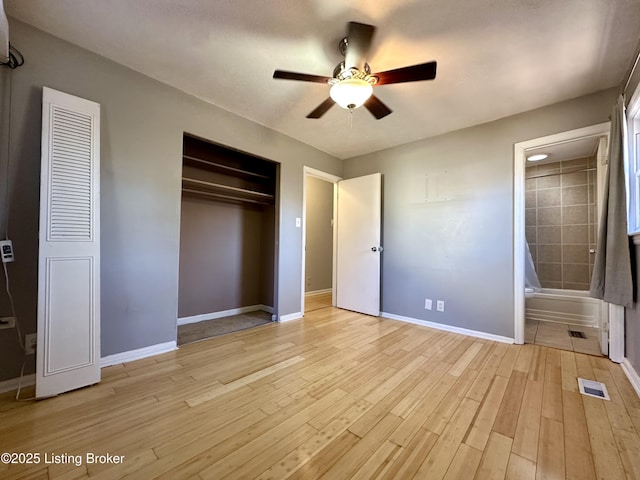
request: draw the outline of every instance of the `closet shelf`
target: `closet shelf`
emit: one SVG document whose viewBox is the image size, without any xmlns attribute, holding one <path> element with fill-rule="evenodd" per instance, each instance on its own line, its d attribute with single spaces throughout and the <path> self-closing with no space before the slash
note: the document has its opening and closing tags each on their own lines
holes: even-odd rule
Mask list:
<svg viewBox="0 0 640 480">
<path fill-rule="evenodd" d="M 258 178 L 268 180 L 271 178 L 270 176 L 251 171 L 238 168 L 207 160 L 202 159 L 188 155 L 183 155 L 183 160 L 194 162 L 205 168 L 223 173 L 241 175 L 252 178 Z"/>
<path fill-rule="evenodd" d="M 267 205 L 273 203 L 274 195 L 238 187 L 235 187 L 187 177 L 182 177 L 183 185 L 183 191 L 189 193 L 196 193 L 218 198 L 230 199 L 252 203 L 258 203 Z M 218 193 L 209 189 L 221 190 L 227 193 Z M 188 188 L 190 184 L 193 188 Z"/>
<path fill-rule="evenodd" d="M 271 203 L 269 202 L 240 197 L 231 195 L 227 195 L 210 192 L 199 190 L 183 188 L 182 192 L 196 195 L 200 195 L 226 200 L 238 201 L 243 202 L 264 205 L 270 205 Z"/>
</svg>

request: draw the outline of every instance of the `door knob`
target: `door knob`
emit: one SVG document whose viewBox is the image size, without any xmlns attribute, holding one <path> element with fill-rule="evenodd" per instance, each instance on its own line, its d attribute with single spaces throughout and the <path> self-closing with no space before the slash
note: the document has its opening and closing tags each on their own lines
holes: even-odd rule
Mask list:
<svg viewBox="0 0 640 480">
<path fill-rule="evenodd" d="M 384 247 L 378 246 L 380 247 L 373 246 L 375 247 L 371 247 L 371 251 L 374 252 L 382 252 L 383 248 Z"/>
</svg>

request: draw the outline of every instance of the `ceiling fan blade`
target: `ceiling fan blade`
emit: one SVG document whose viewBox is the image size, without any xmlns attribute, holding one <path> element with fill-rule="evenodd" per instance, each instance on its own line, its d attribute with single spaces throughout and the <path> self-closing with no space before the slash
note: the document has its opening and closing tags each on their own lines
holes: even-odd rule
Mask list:
<svg viewBox="0 0 640 480">
<path fill-rule="evenodd" d="M 385 104 L 374 95 L 371 95 L 364 105 L 374 117 L 378 120 L 393 112 Z"/>
<path fill-rule="evenodd" d="M 274 79 L 284 79 L 302 81 L 318 83 L 324 83 L 326 84 L 330 77 L 314 75 L 285 71 L 279 70 L 275 70 L 273 76 Z"/>
<path fill-rule="evenodd" d="M 321 117 L 335 104 L 334 100 L 329 97 L 317 107 L 313 111 L 307 115 L 307 118 L 317 119 Z"/>
<path fill-rule="evenodd" d="M 364 70 L 364 65 L 368 56 L 374 34 L 376 29 L 374 26 L 355 22 L 348 22 L 347 44 L 345 58 L 345 68 L 355 67 L 362 71 Z"/>
<path fill-rule="evenodd" d="M 435 79 L 436 73 L 437 62 L 434 61 L 426 63 L 400 68 L 383 72 L 372 74 L 378 77 L 377 85 L 391 84 Z"/>
</svg>

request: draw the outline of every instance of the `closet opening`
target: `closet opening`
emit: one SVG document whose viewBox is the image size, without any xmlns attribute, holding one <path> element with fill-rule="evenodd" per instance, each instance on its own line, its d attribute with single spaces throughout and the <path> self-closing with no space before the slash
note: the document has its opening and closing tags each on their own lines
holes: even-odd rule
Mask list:
<svg viewBox="0 0 640 480">
<path fill-rule="evenodd" d="M 178 341 L 179 345 L 265 324 L 275 320 L 276 244 L 277 181 L 279 165 L 275 162 L 232 149 L 185 133 L 183 139 L 182 195 L 181 204 L 178 318 Z"/>
</svg>

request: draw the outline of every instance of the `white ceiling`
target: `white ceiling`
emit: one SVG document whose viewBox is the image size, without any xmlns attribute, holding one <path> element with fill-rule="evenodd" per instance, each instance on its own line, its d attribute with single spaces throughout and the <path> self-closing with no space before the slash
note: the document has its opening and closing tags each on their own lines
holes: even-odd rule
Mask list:
<svg viewBox="0 0 640 480">
<path fill-rule="evenodd" d="M 528 163 L 528 166 L 537 165 L 587 157 L 593 156 L 597 151 L 599 143 L 599 135 L 592 136 L 563 142 L 529 149 L 526 150 L 526 157 L 538 154 L 546 154 L 549 156 L 545 160 Z"/>
<path fill-rule="evenodd" d="M 348 158 L 526 111 L 622 84 L 640 37 L 640 0 L 412 0 L 184 0 L 4 0 L 7 14 L 239 115 L 269 127 L 340 158 Z M 341 58 L 336 45 L 345 34 L 348 20 L 372 24 L 378 27 L 368 62 L 374 72 L 435 60 L 439 61 L 436 81 L 380 86 L 374 93 L 395 112 L 377 121 L 364 108 L 355 111 L 350 122 L 348 112 L 335 106 L 319 121 L 304 117 L 328 96 L 328 85 L 271 79 L 274 68 L 329 76 Z"/>
</svg>

